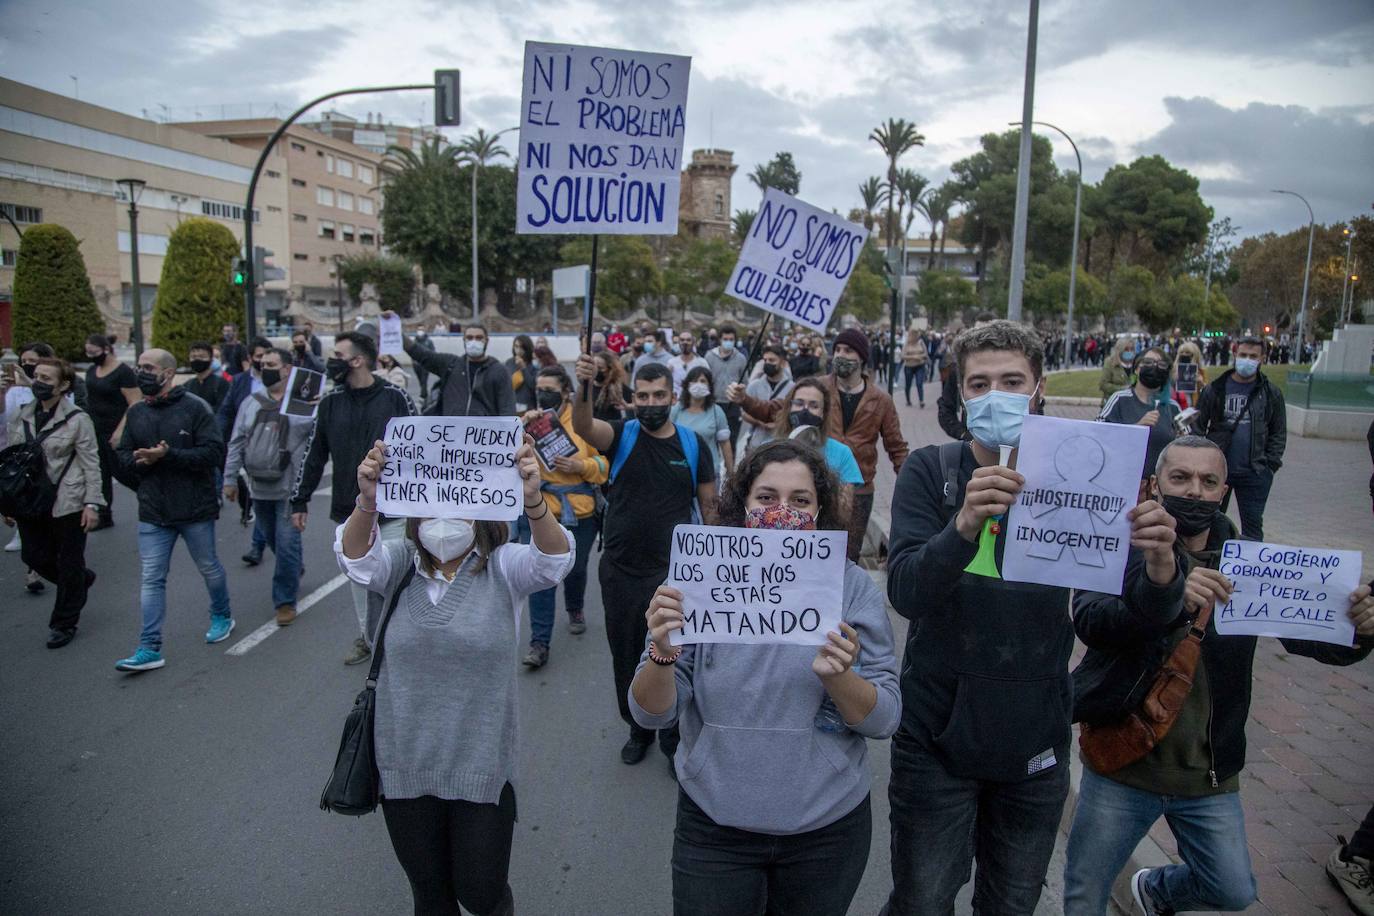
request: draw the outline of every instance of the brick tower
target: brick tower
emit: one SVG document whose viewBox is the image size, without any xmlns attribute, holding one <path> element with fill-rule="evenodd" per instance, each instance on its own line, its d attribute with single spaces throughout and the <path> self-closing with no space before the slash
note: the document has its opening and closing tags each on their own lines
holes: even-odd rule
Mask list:
<svg viewBox="0 0 1374 916">
<path fill-rule="evenodd" d="M 733 161 L 733 151 L 710 149 L 693 150 L 691 161 L 682 174 L 679 219 L 685 233 L 692 237 L 729 239 L 731 231 L 731 178 L 737 168 Z"/>
</svg>

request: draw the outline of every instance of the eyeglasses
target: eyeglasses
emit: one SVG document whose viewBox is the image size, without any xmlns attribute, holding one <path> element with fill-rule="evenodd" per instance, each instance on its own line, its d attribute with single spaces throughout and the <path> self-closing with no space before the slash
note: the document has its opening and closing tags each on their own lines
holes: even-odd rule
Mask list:
<svg viewBox="0 0 1374 916">
<path fill-rule="evenodd" d="M 1147 359 L 1145 360 L 1141 360 L 1138 365 L 1142 368 L 1149 367 L 1166 368 L 1168 364 L 1164 361 L 1156 359 Z"/>
</svg>

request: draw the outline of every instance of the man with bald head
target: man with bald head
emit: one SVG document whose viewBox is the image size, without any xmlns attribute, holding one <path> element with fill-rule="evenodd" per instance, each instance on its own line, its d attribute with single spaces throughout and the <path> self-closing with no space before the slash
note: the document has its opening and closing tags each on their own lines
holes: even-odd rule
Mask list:
<svg viewBox="0 0 1374 916">
<path fill-rule="evenodd" d="M 136 369 L 142 400 L 129 408 L 117 453 L 116 478 L 137 493 L 139 506 L 138 542 L 141 565 L 142 628 L 136 653 L 115 663 L 118 670 L 132 672 L 151 670 L 165 665 L 162 649 L 162 625 L 165 614 L 167 570 L 177 538 L 181 536 L 206 584 L 210 605 L 210 623 L 205 642 L 214 644 L 227 638 L 233 628 L 225 571 L 216 556 L 214 526 L 220 510 L 215 474 L 226 458 L 224 440 L 211 409 L 202 399 L 174 385 L 178 359 L 164 349 L 148 349 L 139 356 Z"/>
</svg>

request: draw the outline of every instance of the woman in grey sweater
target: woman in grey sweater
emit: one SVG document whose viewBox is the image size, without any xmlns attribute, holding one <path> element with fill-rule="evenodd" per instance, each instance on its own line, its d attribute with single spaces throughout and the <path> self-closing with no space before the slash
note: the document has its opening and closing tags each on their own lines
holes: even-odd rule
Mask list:
<svg viewBox="0 0 1374 916">
<path fill-rule="evenodd" d="M 519 610 L 530 593 L 558 585 L 573 564 L 572 536 L 549 510 L 539 491 L 541 475 L 528 437 L 514 456 L 523 482 L 523 499 L 532 535 L 532 544 L 506 543 L 508 526 L 503 522 L 410 518 L 402 541 L 383 541 L 377 528 L 376 487 L 386 460 L 384 443 L 377 441 L 357 469 L 359 491 L 354 512 L 337 530 L 335 548 L 341 568 L 354 582 L 388 597 L 407 581 L 384 635 L 384 656 L 378 679 L 374 738 L 385 820 L 395 853 L 411 884 L 416 916 L 459 914 L 459 905 L 479 916 L 513 913 L 513 899 L 507 880 L 515 811 L 515 769 L 517 757 L 517 655 L 519 648 Z M 368 637 L 375 642 L 377 621 L 372 621 Z"/>
<path fill-rule="evenodd" d="M 683 623 L 680 591 L 661 585 L 647 610 L 651 639 L 630 690 L 630 710 L 641 727 L 659 729 L 680 725 L 681 742 L 674 764 L 680 786 L 673 858 L 674 916 L 759 916 L 766 912 L 844 916 L 866 868 L 871 834 L 866 738 L 888 739 L 897 728 L 901 708 L 892 633 L 882 595 L 864 571 L 849 561 L 845 569 L 841 630 L 819 649 L 798 645 L 670 645 L 669 634 Z M 837 480 L 818 451 L 794 440 L 767 442 L 749 454 L 721 498 L 720 524 L 741 527 L 845 529 Z"/>
</svg>

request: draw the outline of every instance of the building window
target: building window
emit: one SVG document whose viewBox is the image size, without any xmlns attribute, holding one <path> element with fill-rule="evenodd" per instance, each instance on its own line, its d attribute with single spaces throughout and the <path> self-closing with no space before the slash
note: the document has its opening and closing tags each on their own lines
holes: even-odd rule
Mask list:
<svg viewBox="0 0 1374 916">
<path fill-rule="evenodd" d="M 335 173 L 335 157 L 332 155 L 325 154 L 326 166 L 326 171 L 331 174 Z"/>
<path fill-rule="evenodd" d="M 235 204 L 211 200 L 201 200 L 201 206 L 202 214 L 216 218 L 235 221 L 242 221 L 244 214 L 243 208 Z M 260 222 L 260 211 L 255 208 L 253 212 L 253 219 L 255 223 Z"/>
<path fill-rule="evenodd" d="M 719 217 L 724 215 L 724 198 L 722 194 L 717 193 L 715 196 L 715 215 Z"/>
<path fill-rule="evenodd" d="M 350 211 L 354 210 L 354 198 L 352 194 L 340 190 L 337 194 L 337 208 Z"/>
<path fill-rule="evenodd" d="M 282 212 L 281 208 L 273 205 L 268 205 L 267 209 L 269 213 L 270 212 L 277 213 Z"/>
<path fill-rule="evenodd" d="M 43 222 L 42 208 L 6 203 L 0 203 L 0 210 L 15 222 L 35 224 Z"/>
<path fill-rule="evenodd" d="M 294 186 L 299 187 L 306 187 L 307 183 L 303 180 L 294 178 L 292 178 L 290 183 Z"/>
<path fill-rule="evenodd" d="M 17 251 L 10 249 L 0 250 L 0 266 L 13 268 L 16 263 Z"/>
<path fill-rule="evenodd" d="M 342 158 L 337 159 L 337 174 L 343 178 L 352 178 L 354 173 L 352 162 Z"/>
<path fill-rule="evenodd" d="M 306 215 L 297 213 L 293 213 L 292 218 L 294 222 L 307 222 L 307 219 Z"/>
<path fill-rule="evenodd" d="M 318 204 L 326 206 L 333 206 L 335 201 L 333 189 L 322 186 L 317 186 L 317 191 L 316 196 Z"/>
<path fill-rule="evenodd" d="M 360 244 L 367 246 L 371 246 L 375 245 L 375 231 L 371 229 L 365 228 L 359 231 L 358 239 Z"/>
<path fill-rule="evenodd" d="M 332 221 L 326 220 L 320 220 L 318 226 L 318 233 L 320 237 L 330 239 L 335 239 L 335 225 Z"/>
<path fill-rule="evenodd" d="M 360 214 L 369 215 L 373 215 L 374 211 L 374 203 L 371 198 L 359 196 L 357 199 L 357 210 Z"/>
<path fill-rule="evenodd" d="M 323 308 L 327 306 L 327 301 L 323 299 L 309 299 L 307 301 L 309 306 L 316 308 Z"/>
<path fill-rule="evenodd" d="M 342 236 L 342 241 L 347 242 L 353 242 L 355 238 L 355 227 L 350 224 L 342 224 L 341 228 Z"/>
<path fill-rule="evenodd" d="M 295 142 L 291 142 L 290 146 L 292 150 L 302 152 L 306 151 L 305 145 Z"/>
<path fill-rule="evenodd" d="M 307 254 L 299 253 L 293 254 L 293 259 L 297 261 L 308 261 L 309 256 Z"/>
<path fill-rule="evenodd" d="M 358 169 L 358 177 L 359 181 L 370 186 L 374 180 L 374 173 L 372 168 L 367 165 L 359 164 Z"/>
<path fill-rule="evenodd" d="M 264 171 L 268 178 L 277 178 L 281 177 L 281 172 L 269 169 Z"/>
</svg>

